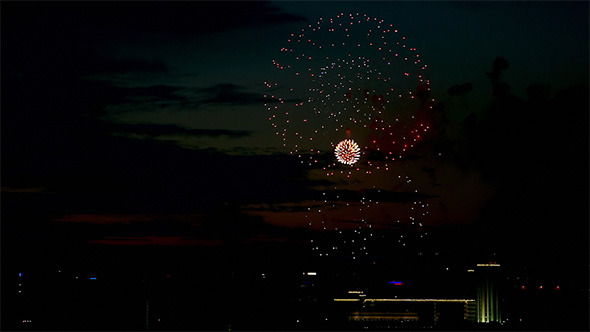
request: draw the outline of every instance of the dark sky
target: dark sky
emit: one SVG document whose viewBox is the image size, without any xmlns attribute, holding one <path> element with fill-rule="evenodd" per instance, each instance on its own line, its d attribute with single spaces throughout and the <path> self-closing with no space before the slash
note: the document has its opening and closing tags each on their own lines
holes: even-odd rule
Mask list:
<svg viewBox="0 0 590 332">
<path fill-rule="evenodd" d="M 573 254 L 588 255 L 588 2 L 462 2 L 453 2 L 6 2 L 2 3 L 2 227 L 4 249 L 42 246 L 143 245 L 217 246 L 236 239 L 241 243 L 283 243 L 301 228 L 319 230 L 325 220 L 334 230 L 361 219 L 344 206 L 362 203 L 363 213 L 376 228 L 386 228 L 394 219 L 422 224 L 432 230 L 469 227 L 468 246 L 503 247 L 526 256 L 538 249 L 558 260 Z M 276 69 L 272 61 L 279 58 L 290 34 L 342 13 L 375 17 L 399 29 L 428 65 L 430 118 L 432 129 L 421 143 L 372 177 L 327 177 L 321 168 L 333 161 L 320 158 L 318 165 L 308 166 L 290 152 L 269 121 L 268 105 L 280 105 L 270 95 L 265 82 L 276 80 L 283 84 L 273 92 L 285 95 L 285 87 L 302 85 Z M 426 215 L 411 209 L 414 202 L 425 206 Z M 307 97 L 299 94 L 287 102 L 296 103 Z"/>
</svg>

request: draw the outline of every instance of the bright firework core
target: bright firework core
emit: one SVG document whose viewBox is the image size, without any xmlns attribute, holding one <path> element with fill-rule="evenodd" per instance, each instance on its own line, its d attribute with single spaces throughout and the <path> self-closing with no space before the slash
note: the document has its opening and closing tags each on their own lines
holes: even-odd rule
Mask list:
<svg viewBox="0 0 590 332">
<path fill-rule="evenodd" d="M 352 165 L 358 161 L 360 157 L 360 149 L 358 145 L 354 140 L 350 139 L 345 139 L 338 143 L 335 149 L 335 155 L 338 161 L 344 164 L 348 165 Z"/>
</svg>

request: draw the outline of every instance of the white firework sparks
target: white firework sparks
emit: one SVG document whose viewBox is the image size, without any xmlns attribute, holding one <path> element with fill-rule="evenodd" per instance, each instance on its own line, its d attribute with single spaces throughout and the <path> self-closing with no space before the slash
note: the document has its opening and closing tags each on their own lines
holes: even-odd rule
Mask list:
<svg viewBox="0 0 590 332">
<path fill-rule="evenodd" d="M 360 157 L 360 149 L 358 145 L 354 140 L 350 139 L 346 139 L 340 142 L 339 142 L 335 149 L 335 155 L 338 161 L 344 164 L 348 165 L 352 165 L 358 161 Z"/>
</svg>

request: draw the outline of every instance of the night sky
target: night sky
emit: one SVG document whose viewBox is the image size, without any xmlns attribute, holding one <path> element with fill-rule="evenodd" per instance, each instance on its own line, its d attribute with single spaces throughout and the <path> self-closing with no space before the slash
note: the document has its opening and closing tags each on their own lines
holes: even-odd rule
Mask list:
<svg viewBox="0 0 590 332">
<path fill-rule="evenodd" d="M 416 232 L 430 232 L 435 238 L 423 247 L 461 246 L 460 252 L 492 254 L 516 264 L 546 264 L 553 273 L 571 264 L 573 270 L 588 274 L 588 84 L 588 2 L 470 2 L 446 2 L 2 2 L 2 100 L 1 109 L 2 197 L 2 263 L 20 267 L 35 262 L 85 261 L 82 253 L 123 250 L 131 247 L 208 249 L 264 245 L 272 248 L 300 242 L 306 255 L 312 248 L 306 244 L 327 223 L 332 228 L 348 229 L 361 218 L 342 206 L 371 199 L 382 205 L 364 213 L 376 229 L 385 229 L 396 219 L 410 228 L 416 220 Z M 369 178 L 326 177 L 322 167 L 333 162 L 331 151 L 311 166 L 291 152 L 273 126 L 268 108 L 281 105 L 271 94 L 283 94 L 289 103 L 305 100 L 305 94 L 288 97 L 284 86 L 302 87 L 273 65 L 291 34 L 343 13 L 377 18 L 399 30 L 428 66 L 429 95 L 427 115 L 431 129 L 417 145 L 389 163 L 387 171 Z M 428 214 L 412 215 L 410 209 L 413 202 L 427 205 Z M 304 123 L 285 126 L 290 133 L 306 129 Z M 270 93 L 266 83 L 274 80 L 283 84 Z M 377 193 L 371 189 L 376 184 L 384 189 Z M 323 118 L 315 117 L 311 121 L 322 124 Z M 282 116 L 290 106 L 281 106 Z M 329 212 L 314 212 L 328 206 Z"/>
</svg>

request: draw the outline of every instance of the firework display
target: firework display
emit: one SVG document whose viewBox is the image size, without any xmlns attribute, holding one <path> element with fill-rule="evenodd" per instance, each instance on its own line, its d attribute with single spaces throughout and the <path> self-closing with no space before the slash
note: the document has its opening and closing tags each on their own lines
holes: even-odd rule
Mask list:
<svg viewBox="0 0 590 332">
<path fill-rule="evenodd" d="M 321 19 L 296 33 L 291 34 L 286 46 L 280 49 L 280 57 L 272 61 L 279 73 L 276 80 L 264 82 L 270 91 L 265 97 L 274 101 L 266 105 L 270 113 L 269 119 L 283 141 L 283 145 L 309 165 L 316 165 L 324 158 L 324 154 L 333 151 L 338 143 L 349 136 L 358 143 L 362 154 L 368 156 L 364 162 L 368 167 L 357 171 L 370 172 L 370 168 L 377 161 L 395 161 L 411 151 L 430 128 L 429 111 L 432 107 L 432 99 L 429 99 L 430 83 L 426 76 L 427 65 L 423 62 L 416 48 L 412 47 L 394 26 L 376 18 L 358 14 L 341 14 L 332 19 Z M 330 172 L 338 168 L 339 162 L 335 161 L 322 166 Z"/>
<path fill-rule="evenodd" d="M 310 227 L 333 234 L 341 234 L 340 238 L 325 241 L 311 240 L 313 250 L 322 256 L 343 248 L 354 259 L 360 254 L 368 254 L 368 243 L 374 235 L 375 227 L 400 228 L 400 222 L 420 230 L 423 226 L 419 219 L 427 214 L 428 204 L 424 203 L 415 189 L 411 190 L 411 178 L 400 174 L 404 167 L 399 163 L 417 147 L 421 140 L 431 131 L 433 101 L 430 97 L 430 83 L 426 76 L 427 67 L 420 54 L 393 25 L 365 14 L 341 14 L 329 19 L 322 18 L 297 32 L 291 34 L 272 63 L 277 70 L 275 79 L 264 82 L 269 92 L 265 96 L 271 124 L 283 145 L 290 153 L 299 157 L 302 164 L 311 167 L 310 176 L 318 179 L 331 181 L 335 185 L 323 187 L 323 198 L 318 207 L 308 207 L 306 217 Z M 401 190 L 411 193 L 404 201 L 405 212 L 394 206 L 394 199 L 386 196 Z M 404 244 L 403 235 L 399 234 L 399 243 Z"/>
<path fill-rule="evenodd" d="M 344 164 L 348 165 L 352 165 L 358 161 L 360 157 L 360 150 L 357 143 L 350 139 L 346 139 L 337 144 L 335 150 L 335 155 L 338 161 Z"/>
<path fill-rule="evenodd" d="M 315 231 L 314 236 L 309 242 L 312 252 L 321 257 L 348 257 L 354 261 L 370 258 L 372 254 L 392 249 L 401 249 L 418 244 L 428 239 L 428 233 L 425 228 L 422 220 L 429 215 L 429 203 L 422 200 L 422 196 L 416 192 L 408 194 L 408 202 L 402 206 L 383 199 L 386 194 L 380 189 L 371 189 L 353 193 L 340 190 L 333 186 L 332 190 L 327 190 L 322 194 L 324 198 L 320 206 L 316 205 L 307 208 L 305 216 L 307 226 Z M 400 176 L 395 178 L 395 183 L 411 187 L 412 180 L 407 176 Z"/>
</svg>

